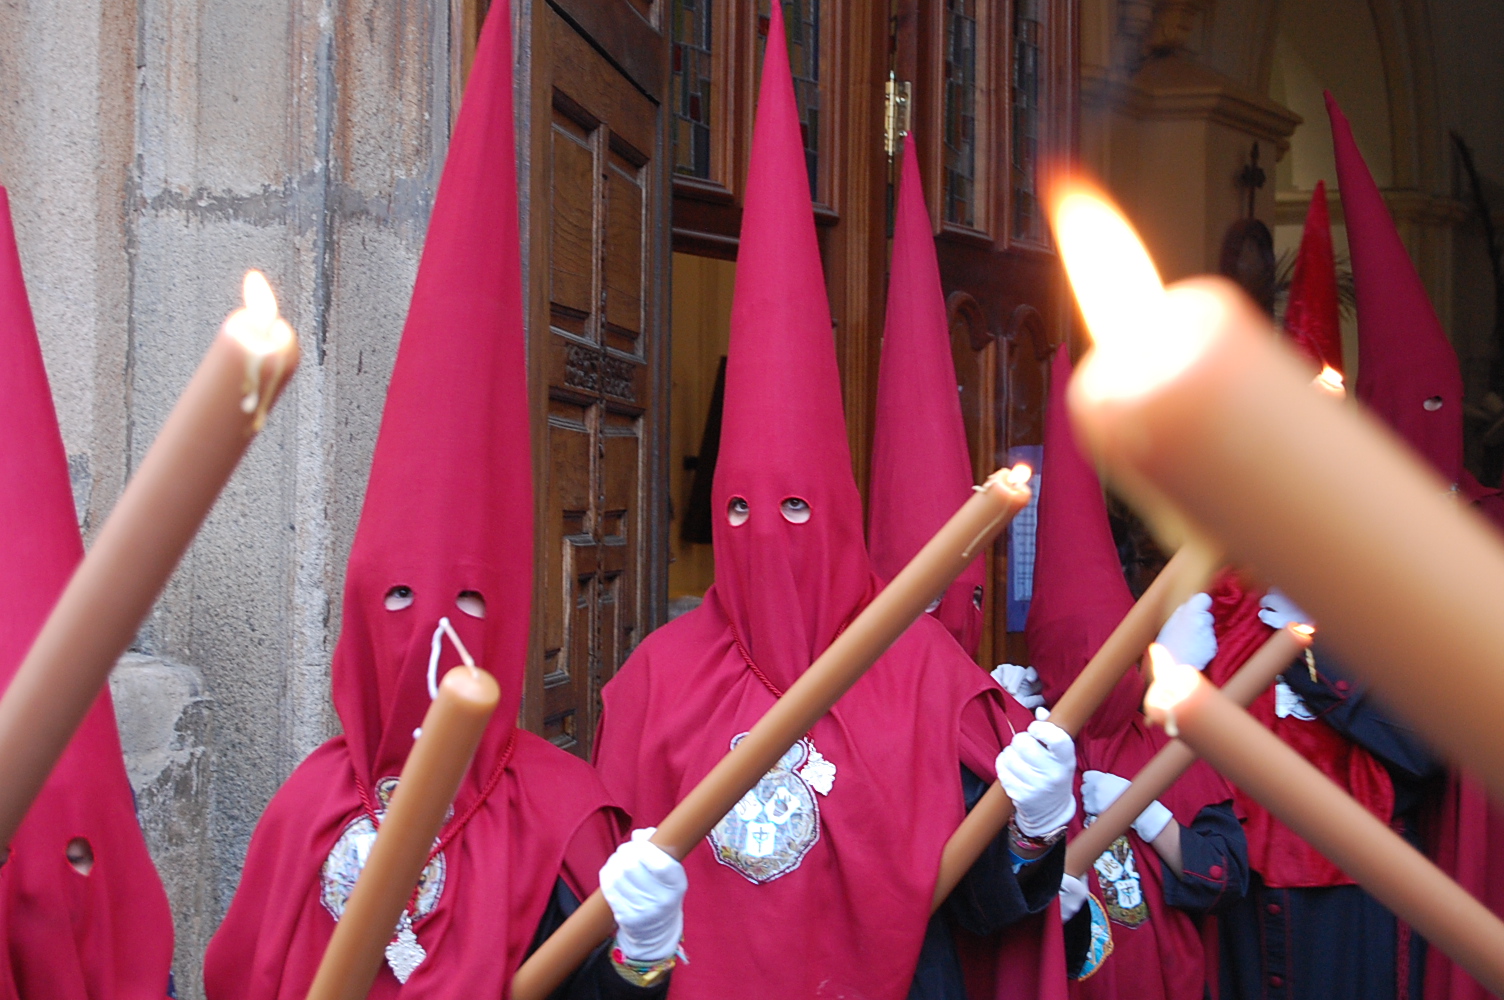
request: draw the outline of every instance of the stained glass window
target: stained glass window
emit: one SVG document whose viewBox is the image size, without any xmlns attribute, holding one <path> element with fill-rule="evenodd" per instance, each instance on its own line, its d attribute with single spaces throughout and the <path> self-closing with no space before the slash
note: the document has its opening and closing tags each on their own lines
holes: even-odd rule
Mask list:
<svg viewBox="0 0 1504 1000">
<path fill-rule="evenodd" d="M 712 0 L 674 0 L 672 7 L 672 29 L 673 33 L 671 102 L 674 115 L 674 169 L 678 173 L 704 178 L 710 178 L 710 135 L 712 84 L 711 61 Z"/>
<path fill-rule="evenodd" d="M 949 222 L 970 227 L 976 224 L 977 54 L 977 0 L 946 0 L 945 27 L 943 162 L 943 195 L 945 219 Z"/>
<path fill-rule="evenodd" d="M 1040 103 L 1042 66 L 1043 25 L 1040 10 L 1042 0 L 1017 0 L 1015 10 L 1013 67 L 1011 91 L 1012 126 L 1011 175 L 1012 210 L 1012 234 L 1015 239 L 1043 240 L 1043 222 L 1038 190 L 1040 140 L 1043 110 Z"/>
<path fill-rule="evenodd" d="M 812 195 L 812 199 L 818 200 L 818 162 L 820 135 L 820 0 L 782 0 L 790 63 Z M 769 26 L 770 0 L 758 0 L 758 32 L 760 43 L 765 42 Z M 757 77 L 760 82 L 764 44 L 757 45 Z"/>
</svg>

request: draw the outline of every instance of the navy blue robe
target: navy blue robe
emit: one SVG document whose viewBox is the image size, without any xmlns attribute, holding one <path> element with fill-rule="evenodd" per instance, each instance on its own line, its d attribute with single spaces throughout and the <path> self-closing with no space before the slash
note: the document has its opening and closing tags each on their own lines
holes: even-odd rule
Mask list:
<svg viewBox="0 0 1504 1000">
<path fill-rule="evenodd" d="M 1014 872 L 1008 846 L 1008 834 L 1005 829 L 990 845 L 930 920 L 908 1000 L 966 1000 L 963 972 L 951 931 L 951 923 L 976 936 L 987 936 L 1048 907 L 1058 894 L 1064 867 L 1065 845 L 1063 839 L 1035 861 Z M 966 767 L 961 766 L 961 779 L 967 812 L 974 808 L 989 786 Z"/>
</svg>

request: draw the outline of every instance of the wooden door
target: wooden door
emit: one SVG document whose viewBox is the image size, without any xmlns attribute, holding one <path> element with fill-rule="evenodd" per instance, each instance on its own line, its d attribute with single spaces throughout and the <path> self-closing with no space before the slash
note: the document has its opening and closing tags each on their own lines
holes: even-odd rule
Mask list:
<svg viewBox="0 0 1504 1000">
<path fill-rule="evenodd" d="M 1050 163 L 1071 156 L 1075 144 L 1076 76 L 1075 45 L 1077 0 L 895 0 L 893 68 L 897 80 L 910 85 L 909 115 L 910 141 L 917 143 L 937 240 L 943 285 L 948 295 L 953 351 L 977 476 L 1008 463 L 1015 447 L 1040 444 L 1050 346 L 1065 341 L 1073 314 L 1039 201 Z M 1028 662 L 1018 620 L 1009 625 L 1008 543 L 1005 537 L 990 558 L 991 611 L 981 653 L 984 662 Z"/>
<path fill-rule="evenodd" d="M 667 219 L 664 96 L 667 44 L 659 25 L 663 0 L 574 0 L 553 4 L 537 0 L 520 14 L 519 48 L 530 95 L 521 124 L 528 195 L 524 205 L 531 371 L 534 401 L 537 536 L 533 639 L 521 724 L 573 753 L 589 758 L 598 714 L 599 692 L 643 635 L 663 619 L 664 510 L 661 461 Z"/>
</svg>

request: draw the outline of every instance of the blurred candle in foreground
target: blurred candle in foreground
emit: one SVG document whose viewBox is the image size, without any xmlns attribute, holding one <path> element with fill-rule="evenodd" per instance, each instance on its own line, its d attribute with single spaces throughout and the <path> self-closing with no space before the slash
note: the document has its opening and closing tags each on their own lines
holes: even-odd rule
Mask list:
<svg viewBox="0 0 1504 1000">
<path fill-rule="evenodd" d="M 1277 584 L 1321 623 L 1323 635 L 1394 713 L 1414 725 L 1438 748 L 1482 777 L 1497 801 L 1504 801 L 1504 745 L 1497 722 L 1504 714 L 1504 615 L 1498 614 L 1497 595 L 1504 593 L 1504 548 L 1483 521 L 1447 501 L 1448 487 L 1379 422 L 1356 406 L 1334 406 L 1310 390 L 1310 370 L 1278 342 L 1271 326 L 1233 285 L 1219 279 L 1195 279 L 1161 290 L 1151 262 L 1126 221 L 1099 195 L 1078 186 L 1058 193 L 1054 216 L 1061 255 L 1096 344 L 1078 367 L 1067 397 L 1078 433 L 1107 469 L 1110 479 L 1164 538 L 1210 538 L 1237 564 Z"/>
<path fill-rule="evenodd" d="M 1144 703 L 1149 718 L 1180 739 L 1227 778 L 1321 852 L 1394 913 L 1417 929 L 1430 944 L 1443 950 L 1493 993 L 1504 995 L 1504 923 L 1374 815 L 1203 678 L 1195 668 L 1176 662 L 1165 648 L 1156 644 L 1150 651 L 1154 677 Z"/>
<path fill-rule="evenodd" d="M 278 315 L 276 300 L 262 274 L 252 270 L 243 283 L 244 306 L 229 316 L 60 598 L 0 701 L 0 759 L 6 762 L 6 781 L 0 785 L 0 845 L 7 844 L 101 689 L 116 660 L 124 652 L 298 363 L 297 335 Z"/>
</svg>

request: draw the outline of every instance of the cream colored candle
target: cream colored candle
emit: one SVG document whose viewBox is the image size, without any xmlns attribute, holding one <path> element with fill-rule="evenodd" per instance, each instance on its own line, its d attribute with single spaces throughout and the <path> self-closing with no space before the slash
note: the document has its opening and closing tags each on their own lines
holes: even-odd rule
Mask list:
<svg viewBox="0 0 1504 1000">
<path fill-rule="evenodd" d="M 1167 792 L 1197 759 L 1195 752 L 1181 740 L 1171 740 L 1136 775 L 1129 786 L 1095 821 L 1068 843 L 1064 871 L 1080 879 L 1117 838 L 1127 833 L 1143 810 Z M 1266 641 L 1223 686 L 1221 693 L 1235 704 L 1245 708 L 1267 689 L 1301 651 L 1309 647 L 1314 630 L 1304 625 L 1293 625 L 1274 632 Z"/>
<path fill-rule="evenodd" d="M 1101 196 L 1073 188 L 1056 199 L 1054 218 L 1063 260 L 1096 344 L 1072 378 L 1068 400 L 1078 431 L 1108 468 L 1113 479 L 1165 537 L 1192 535 L 1217 539 L 1231 560 L 1276 583 L 1321 623 L 1323 635 L 1394 713 L 1419 729 L 1433 745 L 1482 778 L 1496 801 L 1504 801 L 1504 742 L 1498 732 L 1504 714 L 1504 620 L 1497 599 L 1504 591 L 1504 547 L 1485 522 L 1447 499 L 1449 488 L 1384 427 L 1358 407 L 1340 406 L 1309 391 L 1310 376 L 1238 290 L 1217 278 L 1188 281 L 1166 291 L 1132 230 Z"/>
<path fill-rule="evenodd" d="M 681 860 L 712 828 L 837 701 L 1028 502 L 1030 468 L 1019 466 L 995 473 L 848 626 L 705 778 L 659 824 L 651 841 Z M 542 1000 L 612 932 L 614 922 L 609 908 L 598 890 L 532 954 L 515 975 L 511 989 L 514 1000 Z"/>
<path fill-rule="evenodd" d="M 412 896 L 441 827 L 500 697 L 498 685 L 490 674 L 471 665 L 452 668 L 442 680 L 400 776 L 398 784 L 365 863 L 328 944 L 308 996 L 308 1000 L 362 1000 L 367 997 L 403 911 Z"/>
<path fill-rule="evenodd" d="M 231 314 L 61 596 L 0 702 L 0 759 L 6 762 L 6 779 L 0 786 L 0 844 L 8 844 L 67 744 L 99 694 L 116 660 L 126 649 L 295 368 L 299 357 L 296 335 L 278 315 L 275 298 L 261 273 L 252 271 L 244 281 L 245 307 Z"/>
<path fill-rule="evenodd" d="M 1188 666 L 1174 663 L 1161 646 L 1150 649 L 1156 677 L 1144 704 L 1149 715 L 1319 851 L 1436 947 L 1441 949 L 1493 993 L 1504 996 L 1504 923 L 1337 785 Z"/>
</svg>

